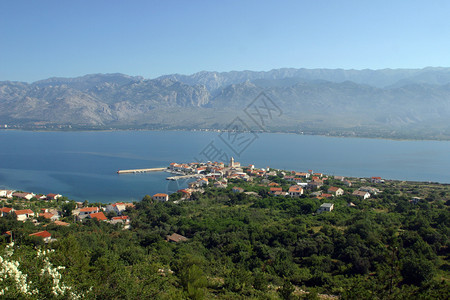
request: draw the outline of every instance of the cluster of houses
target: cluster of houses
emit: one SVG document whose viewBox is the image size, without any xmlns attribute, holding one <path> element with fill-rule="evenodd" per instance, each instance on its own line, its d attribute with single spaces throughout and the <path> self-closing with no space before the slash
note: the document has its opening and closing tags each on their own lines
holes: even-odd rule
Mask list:
<svg viewBox="0 0 450 300">
<path fill-rule="evenodd" d="M 305 188 L 311 190 L 311 195 L 319 199 L 326 199 L 340 196 L 344 194 L 344 190 L 340 187 L 332 186 L 325 192 L 320 189 L 328 179 L 323 173 L 314 173 L 311 169 L 306 172 L 281 172 L 283 179 L 293 183 L 286 191 L 276 183 L 269 180 L 269 176 L 276 176 L 277 172 L 268 168 L 257 169 L 254 165 L 243 166 L 238 161 L 236 163 L 232 157 L 228 166 L 221 162 L 193 163 L 183 164 L 171 163 L 168 169 L 181 174 L 204 174 L 204 177 L 189 183 L 188 188 L 177 191 L 183 194 L 183 199 L 189 199 L 190 195 L 196 191 L 203 192 L 202 188 L 210 184 L 217 188 L 227 188 L 230 179 L 240 179 L 246 181 L 253 181 L 254 178 L 261 177 L 264 179 L 260 182 L 269 186 L 269 194 L 276 196 L 280 196 L 301 197 L 304 193 Z M 352 195 L 366 199 L 381 192 L 377 189 L 369 186 L 364 186 L 352 192 Z M 162 193 L 153 195 L 153 200 L 158 201 L 168 201 L 170 195 Z M 353 183 L 342 176 L 334 176 L 334 180 L 341 181 L 346 187 L 351 187 Z M 319 212 L 333 210 L 334 206 L 332 203 L 326 203 L 319 208 Z M 235 193 L 245 193 L 244 189 L 235 185 L 231 190 Z M 373 183 L 382 183 L 385 181 L 379 177 L 373 177 L 369 180 Z"/>
<path fill-rule="evenodd" d="M 103 208 L 95 207 L 83 207 L 83 202 L 76 202 L 77 206 L 72 212 L 72 215 L 76 221 L 82 221 L 86 219 L 94 219 L 107 222 L 113 224 L 122 224 L 124 229 L 128 229 L 130 226 L 130 220 L 128 216 L 123 214 L 127 208 L 133 208 L 135 204 L 122 202 L 118 203 L 110 204 Z M 5 217 L 12 214 L 20 222 L 30 221 L 38 225 L 39 223 L 38 218 L 41 217 L 59 226 L 68 226 L 71 224 L 60 220 L 62 212 L 55 208 L 40 208 L 39 211 L 34 211 L 29 208 L 17 210 L 11 207 L 6 207 L 4 206 L 0 208 L 0 217 Z M 43 197 L 30 193 L 15 193 L 14 191 L 4 190 L 0 190 L 0 196 L 5 200 L 16 197 L 20 199 L 25 199 L 29 200 L 33 198 L 40 200 L 53 200 L 63 196 L 57 194 L 49 194 Z M 52 240 L 51 235 L 48 231 L 40 231 L 29 235 L 42 238 L 44 242 L 48 242 Z M 110 212 L 115 212 L 114 216 L 109 219 L 105 216 Z M 5 234 L 12 237 L 13 233 L 8 230 Z"/>
<path fill-rule="evenodd" d="M 51 193 L 46 195 L 30 193 L 26 192 L 17 192 L 13 190 L 0 190 L 0 197 L 3 198 L 10 199 L 14 198 L 14 197 L 19 199 L 30 200 L 34 198 L 38 200 L 55 200 L 63 196 L 62 195 Z"/>
</svg>

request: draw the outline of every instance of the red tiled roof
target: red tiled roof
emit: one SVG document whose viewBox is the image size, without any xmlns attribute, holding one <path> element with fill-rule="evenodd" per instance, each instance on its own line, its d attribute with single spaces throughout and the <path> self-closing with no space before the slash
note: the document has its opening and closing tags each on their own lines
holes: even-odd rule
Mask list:
<svg viewBox="0 0 450 300">
<path fill-rule="evenodd" d="M 335 192 L 339 190 L 341 188 L 337 187 L 331 187 L 327 190 Z"/>
<path fill-rule="evenodd" d="M 12 208 L 6 207 L 4 207 L 0 209 L 1 212 L 8 213 L 12 211 Z"/>
<path fill-rule="evenodd" d="M 34 214 L 34 212 L 30 209 L 26 209 L 22 210 L 16 210 L 15 213 L 16 215 L 29 214 Z"/>
<path fill-rule="evenodd" d="M 48 196 L 46 197 L 51 198 L 55 198 L 53 197 L 57 196 L 57 194 L 51 193 L 46 195 Z"/>
<path fill-rule="evenodd" d="M 107 220 L 107 219 L 103 212 L 99 212 L 97 213 L 93 213 L 89 215 L 91 219 L 92 218 L 95 218 L 102 221 Z"/>
<path fill-rule="evenodd" d="M 118 217 L 114 217 L 111 219 L 116 220 L 126 220 L 130 218 L 127 216 L 116 216 Z"/>
<path fill-rule="evenodd" d="M 86 208 L 82 208 L 81 207 L 80 212 L 91 212 L 100 210 L 97 208 L 99 207 L 84 207 Z"/>
<path fill-rule="evenodd" d="M 298 186 L 292 186 L 289 188 L 289 192 L 301 192 L 303 190 L 302 187 Z"/>
<path fill-rule="evenodd" d="M 156 193 L 158 194 L 154 194 L 153 197 L 167 197 L 168 195 L 169 194 L 161 193 Z"/>
<path fill-rule="evenodd" d="M 45 213 L 39 213 L 39 216 L 42 217 L 47 218 L 45 219 L 50 219 L 55 215 L 47 212 Z"/>
<path fill-rule="evenodd" d="M 51 237 L 51 234 L 47 231 L 39 231 L 41 232 L 32 233 L 34 234 L 29 234 L 29 236 L 36 236 L 40 237 L 45 238 Z"/>
<path fill-rule="evenodd" d="M 71 224 L 61 221 L 55 221 L 54 224 L 56 225 L 63 226 L 67 226 Z"/>
<path fill-rule="evenodd" d="M 280 187 L 271 187 L 270 190 L 271 192 L 282 191 L 282 188 Z"/>
<path fill-rule="evenodd" d="M 328 198 L 334 196 L 331 194 L 324 193 L 320 196 Z"/>
</svg>

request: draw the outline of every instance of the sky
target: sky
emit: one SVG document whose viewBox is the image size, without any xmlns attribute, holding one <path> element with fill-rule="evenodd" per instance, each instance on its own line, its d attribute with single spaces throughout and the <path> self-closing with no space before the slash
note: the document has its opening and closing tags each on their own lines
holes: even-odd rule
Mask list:
<svg viewBox="0 0 450 300">
<path fill-rule="evenodd" d="M 258 1 L 169 1 L 156 1 L 78 0 L 74 1 L 58 0 L 16 0 L 12 1 L 0 1 L 0 81 L 6 80 L 31 82 L 52 77 L 75 77 L 95 73 L 120 73 L 147 78 L 153 78 L 166 74 L 192 74 L 203 70 L 224 72 L 245 70 L 262 71 L 286 67 L 296 68 L 367 69 L 399 68 L 450 67 L 450 1 L 381 0 L 373 1 L 358 0 Z"/>
</svg>

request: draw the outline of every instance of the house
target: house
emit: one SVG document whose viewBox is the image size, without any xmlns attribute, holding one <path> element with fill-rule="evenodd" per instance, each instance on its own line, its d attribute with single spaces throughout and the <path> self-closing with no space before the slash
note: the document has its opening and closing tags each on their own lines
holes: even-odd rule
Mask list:
<svg viewBox="0 0 450 300">
<path fill-rule="evenodd" d="M 16 192 L 11 195 L 14 197 L 15 197 L 28 200 L 32 199 L 34 196 L 34 194 L 32 193 L 20 192 Z"/>
<path fill-rule="evenodd" d="M 22 210 L 17 210 L 14 212 L 18 221 L 25 221 L 29 218 L 31 218 L 35 216 L 34 212 L 30 209 L 26 209 Z"/>
<path fill-rule="evenodd" d="M 288 191 L 289 195 L 289 196 L 294 197 L 301 197 L 299 196 L 303 195 L 303 188 L 297 185 L 293 185 L 295 186 L 291 186 Z"/>
<path fill-rule="evenodd" d="M 42 238 L 45 243 L 46 243 L 50 242 L 51 238 L 51 234 L 47 231 L 39 231 L 41 232 L 32 233 L 34 234 L 29 234 L 29 236 L 33 236 Z"/>
<path fill-rule="evenodd" d="M 295 172 L 295 176 L 303 178 L 309 178 L 311 174 L 310 173 L 302 172 Z"/>
<path fill-rule="evenodd" d="M 164 202 L 169 200 L 169 195 L 164 193 L 157 193 L 152 196 L 152 199 L 156 201 L 160 201 Z"/>
<path fill-rule="evenodd" d="M 178 190 L 177 192 L 182 194 L 182 199 L 190 199 L 191 195 L 193 191 L 190 189 L 181 189 L 183 190 Z"/>
<path fill-rule="evenodd" d="M 334 176 L 334 178 L 335 180 L 344 181 L 345 177 L 343 176 Z"/>
<path fill-rule="evenodd" d="M 327 191 L 327 192 L 336 196 L 340 196 L 344 194 L 344 190 L 342 188 L 331 186 L 333 187 L 330 187 Z"/>
<path fill-rule="evenodd" d="M 372 177 L 371 180 L 372 183 L 384 183 L 384 181 L 385 180 L 381 179 L 381 177 Z"/>
<path fill-rule="evenodd" d="M 58 220 L 59 218 L 59 216 L 48 212 L 43 212 L 45 213 L 39 213 L 39 217 L 42 217 L 49 220 L 54 221 Z"/>
<path fill-rule="evenodd" d="M 3 217 L 10 213 L 14 211 L 14 209 L 12 208 L 6 207 L 2 207 L 0 210 L 0 217 Z"/>
<path fill-rule="evenodd" d="M 84 207 L 86 208 L 82 208 L 79 210 L 79 214 L 80 216 L 87 215 L 94 213 L 98 213 L 99 212 L 99 208 L 97 207 Z"/>
<path fill-rule="evenodd" d="M 227 183 L 222 181 L 218 181 L 214 183 L 214 187 L 219 188 L 225 188 L 227 187 Z"/>
<path fill-rule="evenodd" d="M 345 180 L 343 181 L 346 186 L 351 187 L 352 185 L 352 184 L 349 180 Z"/>
<path fill-rule="evenodd" d="M 359 190 L 362 191 L 367 192 L 373 195 L 375 195 L 381 192 L 379 189 L 373 187 L 363 186 L 364 187 L 360 187 Z"/>
<path fill-rule="evenodd" d="M 325 198 L 331 198 L 335 195 L 327 193 L 326 193 L 322 193 L 320 197 Z"/>
<path fill-rule="evenodd" d="M 240 193 L 244 192 L 244 189 L 239 187 L 233 187 L 232 190 L 234 193 Z"/>
<path fill-rule="evenodd" d="M 167 241 L 170 242 L 177 242 L 175 243 L 186 241 L 189 239 L 185 237 L 176 233 L 171 234 L 173 235 L 168 235 L 166 238 Z"/>
<path fill-rule="evenodd" d="M 35 195 L 34 198 L 36 198 L 38 200 L 42 200 L 46 199 L 46 196 L 42 195 Z"/>
<path fill-rule="evenodd" d="M 318 190 L 320 191 L 313 192 L 309 195 L 316 197 L 320 197 L 322 195 L 322 191 Z"/>
<path fill-rule="evenodd" d="M 92 213 L 87 216 L 92 219 L 96 219 L 100 221 L 106 221 L 107 219 L 103 212 L 99 212 L 95 213 Z"/>
<path fill-rule="evenodd" d="M 61 197 L 63 196 L 59 194 L 49 193 L 51 194 L 47 194 L 46 196 L 47 200 L 56 200 Z"/>
<path fill-rule="evenodd" d="M 353 192 L 352 195 L 356 196 L 361 197 L 364 199 L 368 199 L 370 197 L 370 193 L 363 191 L 357 190 Z"/>
<path fill-rule="evenodd" d="M 311 189 L 316 189 L 321 187 L 322 185 L 323 187 L 323 183 L 321 182 L 311 181 L 313 182 L 309 182 L 307 187 Z"/>
<path fill-rule="evenodd" d="M 282 192 L 282 188 L 280 187 L 271 187 L 269 193 L 270 194 L 275 194 L 275 192 Z"/>
<path fill-rule="evenodd" d="M 319 208 L 317 211 L 318 213 L 325 212 L 329 212 L 333 210 L 334 208 L 334 204 L 332 203 L 323 203 Z"/>
<path fill-rule="evenodd" d="M 111 219 L 111 223 L 113 224 L 120 223 L 125 224 L 129 224 L 130 222 L 130 220 L 128 216 L 116 216 L 118 217 L 114 217 Z"/>
<path fill-rule="evenodd" d="M 13 196 L 14 191 L 10 190 L 0 190 L 0 197 L 12 198 Z"/>
<path fill-rule="evenodd" d="M 279 186 L 279 184 L 275 182 L 272 182 L 267 185 L 270 187 L 275 187 Z"/>
<path fill-rule="evenodd" d="M 133 207 L 135 206 L 131 203 L 127 203 L 119 202 L 118 203 L 110 204 L 106 206 L 105 210 L 106 212 L 110 212 L 112 211 L 116 213 L 117 215 L 121 215 L 128 207 Z"/>
</svg>

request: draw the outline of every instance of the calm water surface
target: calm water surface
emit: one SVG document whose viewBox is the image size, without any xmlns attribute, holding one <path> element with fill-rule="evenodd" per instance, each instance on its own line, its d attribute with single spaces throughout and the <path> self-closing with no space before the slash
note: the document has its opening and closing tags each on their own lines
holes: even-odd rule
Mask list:
<svg viewBox="0 0 450 300">
<path fill-rule="evenodd" d="M 399 141 L 376 139 L 340 138 L 286 134 L 261 134 L 244 150 L 238 155 L 225 145 L 215 132 L 151 131 L 75 132 L 46 132 L 0 131 L 0 189 L 7 188 L 45 194 L 53 192 L 62 194 L 72 199 L 96 202 L 129 201 L 140 200 L 144 195 L 172 191 L 185 186 L 186 182 L 175 183 L 164 180 L 169 175 L 165 172 L 121 175 L 115 174 L 118 169 L 165 167 L 171 162 L 191 162 L 195 158 L 206 159 L 200 152 L 212 142 L 215 147 L 245 165 L 252 163 L 257 167 L 269 167 L 301 171 L 312 170 L 329 174 L 360 177 L 380 176 L 387 179 L 396 179 L 450 183 L 450 141 Z"/>
</svg>

